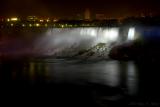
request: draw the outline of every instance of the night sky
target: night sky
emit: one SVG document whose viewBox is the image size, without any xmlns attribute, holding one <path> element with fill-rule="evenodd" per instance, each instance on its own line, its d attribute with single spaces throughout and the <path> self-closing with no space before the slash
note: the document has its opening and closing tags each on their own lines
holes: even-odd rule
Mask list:
<svg viewBox="0 0 160 107">
<path fill-rule="evenodd" d="M 141 13 L 150 14 L 148 13 L 156 14 L 160 14 L 160 3 L 158 2 L 159 0 L 113 0 L 1 0 L 0 7 L 0 16 L 13 16 L 17 15 L 21 16 L 30 15 L 51 16 L 60 17 L 69 17 L 77 14 L 81 14 L 84 12 L 85 8 L 89 8 L 90 9 L 92 14 L 99 13 L 103 13 L 108 17 L 118 17 L 131 16 L 140 15 Z"/>
</svg>

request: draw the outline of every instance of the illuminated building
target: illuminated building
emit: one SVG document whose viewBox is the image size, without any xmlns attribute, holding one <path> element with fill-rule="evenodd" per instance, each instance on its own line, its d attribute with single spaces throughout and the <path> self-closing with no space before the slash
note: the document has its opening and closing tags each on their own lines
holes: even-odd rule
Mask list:
<svg viewBox="0 0 160 107">
<path fill-rule="evenodd" d="M 7 18 L 6 21 L 9 22 L 16 22 L 20 20 L 19 18 L 15 17 L 10 17 L 12 18 Z"/>
<path fill-rule="evenodd" d="M 86 20 L 90 20 L 90 10 L 88 9 L 86 9 L 84 13 L 84 19 Z"/>
</svg>

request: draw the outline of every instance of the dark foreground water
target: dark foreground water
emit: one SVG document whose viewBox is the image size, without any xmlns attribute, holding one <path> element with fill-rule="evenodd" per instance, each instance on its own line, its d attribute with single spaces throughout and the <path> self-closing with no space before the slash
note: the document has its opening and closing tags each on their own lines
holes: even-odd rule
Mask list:
<svg viewBox="0 0 160 107">
<path fill-rule="evenodd" d="M 0 80 L 1 84 L 0 93 L 2 98 L 1 103 L 4 100 L 9 103 L 18 104 L 22 103 L 25 104 L 29 104 L 33 103 L 38 105 L 45 104 L 45 106 L 49 104 L 57 107 L 65 105 L 69 107 L 71 106 L 80 107 L 84 106 L 99 107 L 105 107 L 118 105 L 133 106 L 160 106 L 160 102 L 159 81 L 160 80 L 158 72 L 159 71 L 159 67 L 157 63 L 155 64 L 151 62 L 132 62 L 134 61 L 125 62 L 112 60 L 96 61 L 88 62 L 79 60 L 67 59 L 60 59 L 44 58 L 42 59 L 35 59 L 4 61 L 0 61 Z"/>
</svg>

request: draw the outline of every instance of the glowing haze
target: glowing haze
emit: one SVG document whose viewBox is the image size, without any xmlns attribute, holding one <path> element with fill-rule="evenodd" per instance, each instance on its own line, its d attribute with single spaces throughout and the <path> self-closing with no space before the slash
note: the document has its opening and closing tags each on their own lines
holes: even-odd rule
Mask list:
<svg viewBox="0 0 160 107">
<path fill-rule="evenodd" d="M 136 31 L 134 27 L 125 29 L 122 31 L 117 27 L 107 28 L 109 27 L 86 27 L 84 28 L 50 28 L 46 31 L 44 33 L 36 34 L 29 33 L 24 34 L 28 36 L 24 37 L 19 37 L 17 38 L 13 37 L 7 38 L 1 42 L 0 46 L 1 46 L 0 50 L 1 52 L 0 54 L 9 55 L 7 56 L 17 55 L 15 56 L 24 55 L 30 55 L 41 56 L 46 55 L 44 56 L 50 55 L 52 56 L 68 54 L 69 55 L 73 54 L 73 55 L 83 50 L 92 50 L 93 48 L 94 53 L 103 53 L 103 52 L 107 54 L 112 47 L 121 43 L 134 40 L 137 39 L 137 29 Z M 28 35 L 32 35 L 29 38 Z M 98 45 L 98 44 L 102 44 L 103 45 Z"/>
<path fill-rule="evenodd" d="M 88 49 L 98 44 L 99 43 L 104 43 L 108 46 L 112 45 L 114 43 L 118 43 L 120 39 L 119 28 L 115 27 L 116 28 L 95 28 L 89 27 L 91 28 L 66 28 L 62 29 L 58 28 L 49 29 L 41 38 L 37 39 L 37 41 L 35 45 L 36 46 L 36 50 L 40 51 L 39 53 L 47 55 L 53 55 L 56 53 L 66 49 L 74 49 L 74 51 L 76 51 L 84 49 Z M 126 37 L 127 39 L 127 34 Z"/>
</svg>

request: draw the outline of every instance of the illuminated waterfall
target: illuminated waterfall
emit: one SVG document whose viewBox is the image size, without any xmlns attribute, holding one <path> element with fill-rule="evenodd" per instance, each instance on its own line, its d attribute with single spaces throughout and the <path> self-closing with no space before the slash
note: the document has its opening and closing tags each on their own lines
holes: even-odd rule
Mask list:
<svg viewBox="0 0 160 107">
<path fill-rule="evenodd" d="M 120 32 L 118 27 L 107 28 L 95 27 L 90 27 L 86 28 L 58 28 L 48 29 L 48 30 L 42 37 L 38 39 L 35 45 L 37 47 L 35 48 L 41 51 L 39 53 L 47 55 L 53 55 L 58 53 L 62 51 L 62 50 L 66 50 L 66 53 L 71 54 L 72 52 L 76 53 L 76 51 L 78 51 L 86 49 L 90 49 L 90 48 L 95 46 L 100 43 L 104 43 L 108 49 L 112 47 L 113 44 L 119 43 L 119 42 L 122 37 L 124 38 L 124 36 L 121 36 Z M 128 35 L 125 36 L 126 40 L 134 40 L 135 30 L 134 28 L 130 28 L 128 32 Z"/>
<path fill-rule="evenodd" d="M 127 41 L 128 40 L 134 40 L 135 38 L 135 28 L 129 28 L 128 35 Z"/>
</svg>

